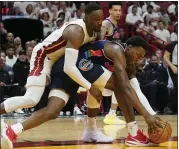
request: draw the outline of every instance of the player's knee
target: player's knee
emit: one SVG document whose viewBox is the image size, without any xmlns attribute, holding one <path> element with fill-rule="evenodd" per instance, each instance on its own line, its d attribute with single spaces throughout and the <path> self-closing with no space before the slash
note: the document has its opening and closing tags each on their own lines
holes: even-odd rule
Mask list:
<svg viewBox="0 0 179 149">
<path fill-rule="evenodd" d="M 46 113 L 45 113 L 48 119 L 48 120 L 52 120 L 57 118 L 59 114 L 59 111 L 52 110 L 47 108 Z"/>
</svg>

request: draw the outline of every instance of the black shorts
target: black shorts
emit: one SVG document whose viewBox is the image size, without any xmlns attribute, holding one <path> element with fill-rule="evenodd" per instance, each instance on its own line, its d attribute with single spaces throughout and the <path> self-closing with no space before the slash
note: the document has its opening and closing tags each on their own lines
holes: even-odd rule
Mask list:
<svg viewBox="0 0 179 149">
<path fill-rule="evenodd" d="M 63 69 L 64 65 L 64 57 L 63 57 L 53 65 L 51 75 L 51 89 L 58 89 L 63 90 L 71 96 L 72 94 L 76 93 L 80 85 L 78 84 L 74 81 L 65 73 L 64 73 Z M 101 65 L 95 64 L 93 63 L 89 60 L 84 59 L 79 57 L 76 65 L 83 77 L 87 80 L 92 84 L 104 73 L 104 71 Z"/>
</svg>

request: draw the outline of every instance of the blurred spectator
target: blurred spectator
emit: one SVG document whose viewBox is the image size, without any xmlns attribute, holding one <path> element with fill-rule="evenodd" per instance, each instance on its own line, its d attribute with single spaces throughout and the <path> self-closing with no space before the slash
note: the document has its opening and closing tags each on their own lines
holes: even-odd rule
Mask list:
<svg viewBox="0 0 179 149">
<path fill-rule="evenodd" d="M 152 24 L 151 25 L 151 20 L 150 15 L 146 15 L 144 18 L 144 23 L 141 23 L 138 28 L 137 31 L 138 32 L 139 32 L 144 35 L 152 34 L 155 30 Z M 147 38 L 149 38 L 148 36 Z"/>
<path fill-rule="evenodd" d="M 157 55 L 159 62 L 159 64 L 163 64 L 163 55 L 162 50 L 158 49 L 159 50 L 156 50 L 155 54 Z"/>
<path fill-rule="evenodd" d="M 6 58 L 6 55 L 4 51 L 1 51 L 0 57 L 5 58 Z"/>
<path fill-rule="evenodd" d="M 3 22 L 0 22 L 0 41 L 1 45 L 5 44 L 6 41 L 7 31 L 4 27 L 4 26 Z"/>
<path fill-rule="evenodd" d="M 82 17 L 83 19 L 85 15 L 84 10 L 85 12 L 85 7 L 86 7 L 85 3 L 81 2 L 83 3 L 80 3 L 80 9 L 82 13 Z"/>
<path fill-rule="evenodd" d="M 171 93 L 170 98 L 170 100 L 168 104 L 164 110 L 165 114 L 170 114 L 174 112 L 172 111 L 177 111 L 178 107 L 177 108 L 178 102 L 178 75 L 177 77 L 178 71 L 178 41 L 175 41 L 171 43 L 166 46 L 166 50 L 164 54 L 164 59 L 167 64 L 168 64 L 169 68 L 168 67 L 170 75 L 174 85 L 174 89 Z"/>
<path fill-rule="evenodd" d="M 52 1 L 48 1 L 47 3 L 46 1 L 46 5 L 51 16 L 53 21 L 56 19 L 57 12 L 58 10 L 56 5 L 53 5 Z"/>
<path fill-rule="evenodd" d="M 60 2 L 60 8 L 59 12 L 63 12 L 61 11 L 65 12 L 65 18 L 64 22 L 69 22 L 71 18 L 71 13 L 68 11 L 67 10 L 66 2 Z"/>
<path fill-rule="evenodd" d="M 178 41 L 178 23 L 175 23 L 174 27 L 174 31 L 171 33 L 170 40 L 171 42 L 176 41 Z"/>
<path fill-rule="evenodd" d="M 158 21 L 160 20 L 160 16 L 158 15 L 159 14 L 153 11 L 153 6 L 152 5 L 148 5 L 147 8 L 147 10 L 142 16 L 143 19 L 146 15 L 150 15 L 151 20 L 151 24 L 156 27 L 158 26 Z"/>
<path fill-rule="evenodd" d="M 77 9 L 75 12 L 75 17 L 71 18 L 70 22 L 71 21 L 73 21 L 78 19 L 82 19 L 82 13 L 80 9 Z"/>
<path fill-rule="evenodd" d="M 19 58 L 16 63 L 15 63 L 13 67 L 14 77 L 14 83 L 18 83 L 21 87 L 25 87 L 23 86 L 25 85 L 27 80 L 27 75 L 28 77 L 30 66 L 28 65 L 30 65 L 28 61 L 27 62 L 27 57 L 25 51 L 20 51 L 19 54 Z"/>
<path fill-rule="evenodd" d="M 168 7 L 168 13 L 171 14 L 175 15 L 176 13 L 175 9 L 177 5 L 178 2 L 176 1 L 177 2 L 171 1 L 172 4 Z"/>
<path fill-rule="evenodd" d="M 4 71 L 4 63 L 2 58 L 0 56 L 0 102 L 2 103 L 4 96 L 5 89 L 5 85 L 10 83 L 10 78 L 8 73 L 5 69 Z"/>
<path fill-rule="evenodd" d="M 38 17 L 36 13 L 34 12 L 34 8 L 32 4 L 28 4 L 26 7 L 26 11 L 25 11 L 24 15 L 30 17 L 32 19 L 38 19 Z"/>
<path fill-rule="evenodd" d="M 27 48 L 31 46 L 31 45 L 30 41 L 27 41 L 25 44 L 25 50 L 29 49 Z"/>
<path fill-rule="evenodd" d="M 32 49 L 37 45 L 37 41 L 35 40 L 31 40 L 30 43 L 30 47 L 32 47 Z"/>
<path fill-rule="evenodd" d="M 128 14 L 127 13 L 126 19 L 126 23 L 134 25 L 137 25 L 141 23 L 142 21 L 143 23 L 143 20 L 141 16 L 137 13 L 137 6 L 134 5 L 132 8 L 132 13 Z"/>
<path fill-rule="evenodd" d="M 5 51 L 6 51 L 7 47 L 12 46 L 14 46 L 14 35 L 12 33 L 8 33 L 6 38 L 7 40 L 7 42 L 2 46 L 2 50 Z"/>
<path fill-rule="evenodd" d="M 16 37 L 14 40 L 14 45 L 15 51 L 15 55 L 18 57 L 19 52 L 22 50 L 21 40 L 20 37 Z"/>
<path fill-rule="evenodd" d="M 32 47 L 28 47 L 26 51 L 27 59 L 29 63 L 30 61 L 33 49 Z"/>
<path fill-rule="evenodd" d="M 13 67 L 13 66 L 16 62 L 17 61 L 17 57 L 15 55 L 15 51 L 14 47 L 10 46 L 7 48 L 6 54 L 7 52 L 6 60 L 6 64 L 11 67 Z"/>
<path fill-rule="evenodd" d="M 128 14 L 132 13 L 132 10 L 133 6 L 136 6 L 136 13 L 140 15 L 142 15 L 142 9 L 138 6 L 137 5 L 138 2 L 134 2 L 133 1 L 134 5 L 129 6 L 128 10 Z"/>
<path fill-rule="evenodd" d="M 24 14 L 20 9 L 20 7 L 18 6 L 16 6 L 13 11 L 13 15 L 16 16 L 23 16 Z"/>
<path fill-rule="evenodd" d="M 55 25 L 54 30 L 56 29 L 60 29 L 63 25 L 64 24 L 64 20 L 61 18 L 57 18 L 56 22 L 55 23 L 56 27 Z"/>
<path fill-rule="evenodd" d="M 166 11 L 162 9 L 160 9 L 162 10 L 158 13 L 161 19 L 166 25 L 168 27 L 171 22 L 171 21 Z"/>
<path fill-rule="evenodd" d="M 61 18 L 64 22 L 65 18 L 65 12 L 61 11 L 60 10 L 57 14 L 57 18 Z"/>
<path fill-rule="evenodd" d="M 158 27 L 159 28 L 155 31 L 154 32 L 153 34 L 160 39 L 156 39 L 157 42 L 161 44 L 163 44 L 163 40 L 165 45 L 166 44 L 169 43 L 170 39 L 170 32 L 168 30 L 164 29 L 164 25 L 163 21 L 160 21 Z"/>
<path fill-rule="evenodd" d="M 68 1 L 66 2 L 67 6 L 66 10 L 70 12 L 71 14 L 78 9 L 76 9 L 76 4 L 74 2 Z"/>
<path fill-rule="evenodd" d="M 10 76 L 14 75 L 13 74 L 13 71 L 11 67 L 6 64 L 6 58 L 3 56 L 1 56 L 1 58 L 3 61 L 3 69 L 7 71 Z"/>
<path fill-rule="evenodd" d="M 14 10 L 17 6 L 21 12 L 25 13 L 26 11 L 26 9 L 27 5 L 32 4 L 30 5 L 35 6 L 37 2 L 33 2 L 21 1 L 15 1 L 13 6 Z"/>
<path fill-rule="evenodd" d="M 154 2 L 146 1 L 144 5 L 142 6 L 142 10 L 143 14 L 145 12 L 147 12 L 147 6 L 152 5 L 154 10 L 156 11 L 159 7 L 160 9 L 160 6 L 155 4 Z"/>
<path fill-rule="evenodd" d="M 41 20 L 44 26 L 44 36 L 47 36 L 48 32 L 51 32 L 52 30 L 52 19 L 48 10 L 47 9 L 43 9 L 45 10 L 41 11 L 42 16 L 41 14 Z"/>
</svg>

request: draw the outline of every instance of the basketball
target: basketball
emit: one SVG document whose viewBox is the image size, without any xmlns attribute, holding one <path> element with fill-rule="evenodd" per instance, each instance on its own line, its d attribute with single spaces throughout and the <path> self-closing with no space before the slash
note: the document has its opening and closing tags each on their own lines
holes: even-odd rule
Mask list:
<svg viewBox="0 0 179 149">
<path fill-rule="evenodd" d="M 157 143 L 163 143 L 169 140 L 170 136 L 171 138 L 172 130 L 171 125 L 169 123 L 162 120 L 161 122 L 160 120 L 160 122 L 163 127 L 164 128 L 159 128 L 158 131 L 159 129 L 159 133 L 155 133 L 149 134 L 149 137 L 152 142 Z"/>
</svg>

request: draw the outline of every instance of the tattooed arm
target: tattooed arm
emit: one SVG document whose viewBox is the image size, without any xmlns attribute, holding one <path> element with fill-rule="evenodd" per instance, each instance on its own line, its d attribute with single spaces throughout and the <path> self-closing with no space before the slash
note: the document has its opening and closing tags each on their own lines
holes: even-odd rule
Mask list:
<svg viewBox="0 0 179 149">
<path fill-rule="evenodd" d="M 101 33 L 101 38 L 99 39 L 103 40 L 107 34 L 110 34 L 108 32 L 111 30 L 112 26 L 112 25 L 109 21 L 105 20 L 104 20 L 102 24 Z"/>
</svg>

